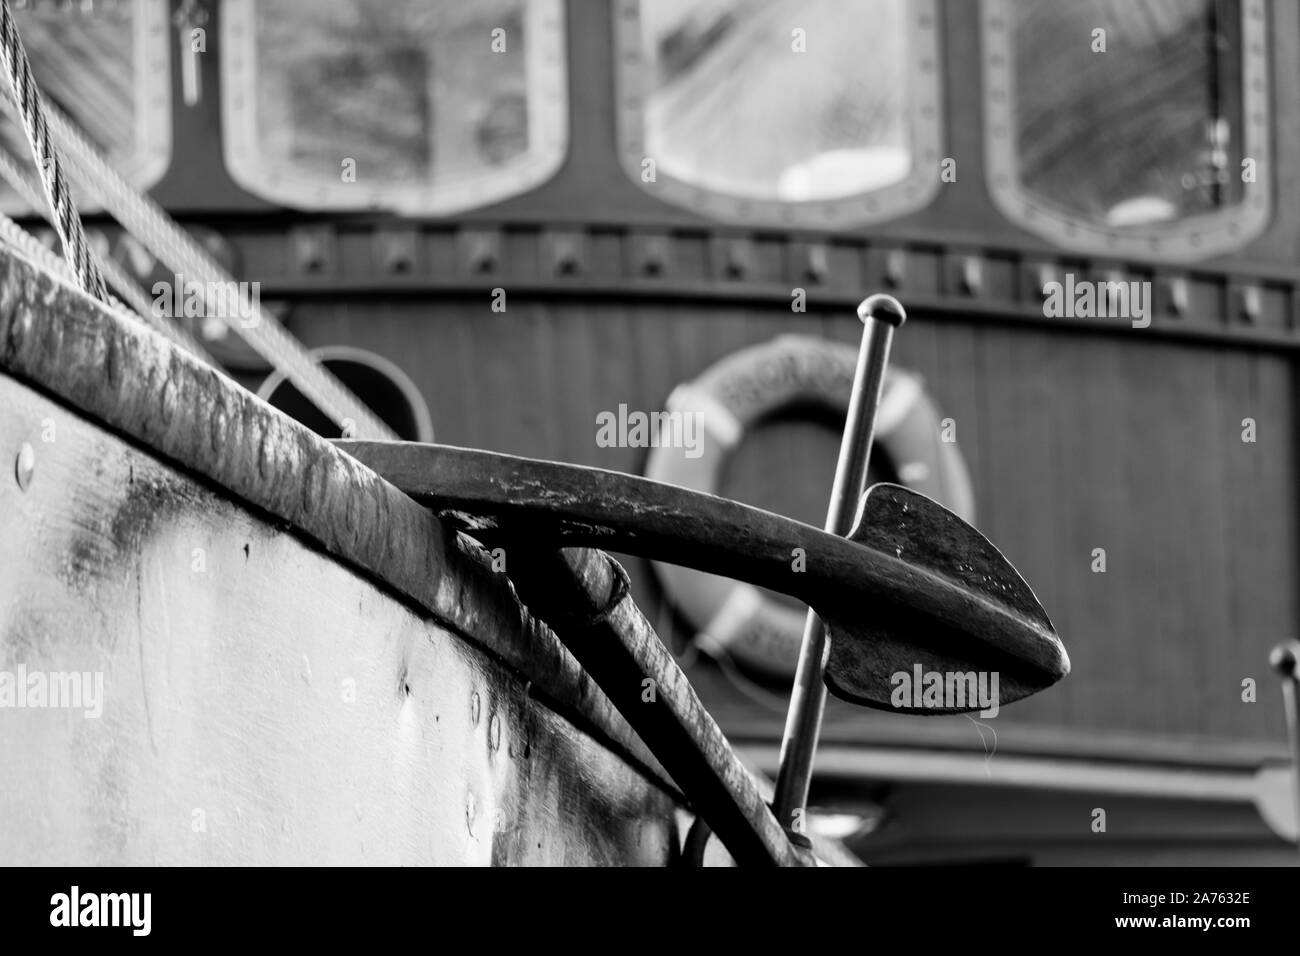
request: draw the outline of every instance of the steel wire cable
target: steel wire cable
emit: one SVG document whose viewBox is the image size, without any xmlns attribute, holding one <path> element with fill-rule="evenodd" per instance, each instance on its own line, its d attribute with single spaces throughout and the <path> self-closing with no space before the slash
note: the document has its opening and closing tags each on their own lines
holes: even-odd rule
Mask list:
<svg viewBox="0 0 1300 956">
<path fill-rule="evenodd" d="M 45 109 L 11 11 L 9 0 L 0 1 L 0 58 L 22 129 L 35 158 L 37 170 L 52 208 L 53 224 L 80 287 L 89 295 L 102 302 L 109 301 L 105 282 L 92 253 L 80 218 L 70 196 L 61 160 L 52 142 Z"/>
</svg>

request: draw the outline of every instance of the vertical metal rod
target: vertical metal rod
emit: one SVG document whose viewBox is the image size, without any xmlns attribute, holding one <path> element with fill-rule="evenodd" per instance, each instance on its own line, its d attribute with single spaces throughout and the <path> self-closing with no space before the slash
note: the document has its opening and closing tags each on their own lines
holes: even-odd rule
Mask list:
<svg viewBox="0 0 1300 956">
<path fill-rule="evenodd" d="M 861 302 L 857 311 L 864 328 L 846 422 L 825 525 L 825 531 L 844 537 L 851 531 L 865 485 L 875 423 L 893 332 L 905 322 L 905 312 L 896 299 L 887 295 L 874 295 Z M 824 672 L 829 649 L 823 623 L 810 608 L 807 618 L 783 737 L 773 803 L 774 814 L 791 836 L 800 836 L 825 701 Z"/>
<path fill-rule="evenodd" d="M 1300 850 L 1300 675 L 1297 664 L 1300 659 L 1300 642 L 1291 641 L 1278 646 L 1270 653 L 1270 664 L 1282 678 L 1282 686 L 1294 777 L 1293 784 L 1293 795 L 1296 813 L 1297 839 L 1297 849 Z"/>
</svg>

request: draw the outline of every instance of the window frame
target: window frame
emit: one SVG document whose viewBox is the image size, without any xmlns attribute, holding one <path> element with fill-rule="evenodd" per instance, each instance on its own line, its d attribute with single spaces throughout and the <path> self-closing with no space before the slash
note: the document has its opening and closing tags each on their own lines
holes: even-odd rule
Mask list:
<svg viewBox="0 0 1300 956">
<path fill-rule="evenodd" d="M 172 33 L 170 0 L 132 0 L 134 43 L 140 55 L 136 59 L 133 82 L 136 112 L 135 135 L 139 145 L 130 156 L 120 158 L 110 155 L 105 157 L 125 180 L 141 192 L 148 191 L 160 182 L 170 166 L 173 156 L 172 95 L 171 61 Z M 0 211 L 16 217 L 40 213 L 16 195 L 6 195 L 0 202 Z M 78 206 L 84 212 L 97 212 L 102 210 L 98 204 L 78 198 Z M 59 8 L 59 16 L 80 15 Z M 17 158 L 31 161 L 30 149 Z M 72 188 L 75 196 L 80 191 L 74 177 Z M 22 11 L 15 10 L 15 18 Z"/>
<path fill-rule="evenodd" d="M 1022 186 L 1015 130 L 1016 106 L 1013 41 L 1009 29 L 1013 0 L 980 0 L 986 180 L 994 204 L 1008 220 L 1065 250 L 1119 257 L 1134 256 L 1176 262 L 1193 261 L 1233 252 L 1263 233 L 1271 217 L 1273 188 L 1267 43 L 1267 13 L 1265 0 L 1242 0 L 1242 157 L 1256 159 L 1256 181 L 1243 183 L 1243 200 L 1228 207 L 1164 223 L 1114 227 L 1048 206 Z"/>
<path fill-rule="evenodd" d="M 298 176 L 276 173 L 259 153 L 254 104 L 258 87 L 256 48 L 252 28 L 257 0 L 223 0 L 220 28 L 221 109 L 225 166 L 233 181 L 251 195 L 282 206 L 308 211 L 389 211 L 408 216 L 443 216 L 459 213 L 522 195 L 550 180 L 566 162 L 570 141 L 568 106 L 568 72 L 565 0 L 522 0 L 527 24 L 525 60 L 530 144 L 526 153 L 489 176 L 470 181 L 465 176 L 444 183 L 402 184 L 367 184 L 362 176 L 355 182 L 307 181 Z"/>
<path fill-rule="evenodd" d="M 914 160 L 906 177 L 897 183 L 840 198 L 797 201 L 758 199 L 725 193 L 675 178 L 657 167 L 655 183 L 641 181 L 641 163 L 648 157 L 644 149 L 644 68 L 640 24 L 640 0 L 614 0 L 615 85 L 619 163 L 636 186 L 665 202 L 725 223 L 815 228 L 829 230 L 849 229 L 899 218 L 930 205 L 941 185 L 941 147 L 944 123 L 939 52 L 938 0 L 909 0 L 907 4 L 911 66 L 908 72 L 910 103 L 911 144 Z"/>
</svg>

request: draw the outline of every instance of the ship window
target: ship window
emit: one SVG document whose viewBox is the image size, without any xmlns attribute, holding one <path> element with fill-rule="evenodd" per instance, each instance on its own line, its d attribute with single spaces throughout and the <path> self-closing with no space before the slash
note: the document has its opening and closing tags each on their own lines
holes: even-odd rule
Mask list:
<svg viewBox="0 0 1300 956">
<path fill-rule="evenodd" d="M 115 169 L 137 188 L 146 189 L 158 181 L 168 165 L 171 150 L 168 0 L 108 0 L 71 4 L 57 0 L 27 0 L 13 4 L 13 15 L 43 97 L 61 107 L 104 152 Z M 6 106 L 0 119 L 0 144 L 36 182 L 30 147 Z M 0 181 L 0 207 L 12 214 L 33 212 L 6 182 Z M 73 179 L 74 195 L 82 209 L 95 208 L 78 190 Z"/>
<path fill-rule="evenodd" d="M 1263 0 L 1071 0 L 1064 2 L 985 0 L 983 7 L 990 186 L 995 199 L 1008 217 L 1062 246 L 1086 251 L 1190 259 L 1231 251 L 1264 229 L 1268 219 L 1270 182 Z"/>
<path fill-rule="evenodd" d="M 834 227 L 877 221 L 918 209 L 932 198 L 940 182 L 938 64 L 933 0 L 715 0 L 618 0 L 616 9 L 620 150 L 627 173 L 646 190 L 666 200 L 721 220 Z"/>
<path fill-rule="evenodd" d="M 522 193 L 552 176 L 562 161 L 568 138 L 561 0 L 226 0 L 222 20 L 223 110 L 228 168 L 243 188 L 270 200 L 302 208 L 385 208 L 412 214 L 446 214 Z"/>
</svg>

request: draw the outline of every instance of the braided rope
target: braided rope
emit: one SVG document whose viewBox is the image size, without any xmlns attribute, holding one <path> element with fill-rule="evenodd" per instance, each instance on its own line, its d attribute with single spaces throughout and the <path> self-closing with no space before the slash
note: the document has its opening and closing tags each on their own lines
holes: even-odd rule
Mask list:
<svg viewBox="0 0 1300 956">
<path fill-rule="evenodd" d="M 0 212 L 0 239 L 41 269 L 75 285 L 75 278 L 70 265 L 66 260 L 52 251 L 41 241 L 4 213 Z M 125 303 L 110 294 L 107 304 L 115 310 L 130 312 Z M 139 321 L 139 317 L 131 314 L 132 320 Z"/>
<path fill-rule="evenodd" d="M 0 213 L 0 239 L 40 268 L 76 285 L 76 278 L 69 263 L 4 213 Z M 169 335 L 176 344 L 188 349 L 194 346 L 201 358 L 206 358 L 206 352 L 181 329 L 149 321 L 150 325 Z M 106 301 L 110 308 L 129 319 L 138 323 L 143 317 L 121 300 L 110 294 Z M 143 315 L 148 316 L 147 310 Z"/>
<path fill-rule="evenodd" d="M 214 258 L 149 197 L 135 190 L 103 159 L 98 150 L 55 105 L 49 104 L 46 117 L 72 170 L 97 201 L 147 249 L 173 272 L 203 284 L 205 288 L 236 282 Z M 352 426 L 351 437 L 385 440 L 394 440 L 397 435 L 332 374 L 317 363 L 300 342 L 287 332 L 274 316 L 259 304 L 255 320 L 246 327 L 237 317 L 217 307 L 213 310 L 225 323 L 341 428 L 349 420 Z"/>
<path fill-rule="evenodd" d="M 112 259 L 96 257 L 97 264 L 118 298 L 109 297 L 132 319 L 141 320 L 205 362 L 219 369 L 219 365 L 187 330 L 155 313 L 150 299 L 136 281 Z M 76 278 L 66 260 L 51 254 L 43 244 L 17 223 L 0 213 L 0 236 L 44 268 L 76 283 Z M 27 204 L 50 220 L 48 205 L 39 187 L 32 183 L 7 150 L 0 148 L 0 175 Z"/>
<path fill-rule="evenodd" d="M 87 294 L 100 301 L 107 302 L 108 296 L 103 277 L 95 261 L 79 216 L 70 196 L 59 155 L 52 142 L 43 103 L 32 74 L 30 63 L 18 32 L 8 0 L 0 0 L 0 61 L 18 110 L 24 133 L 35 158 L 37 169 L 53 212 L 53 223 L 68 261 L 73 267 L 77 282 Z"/>
</svg>

